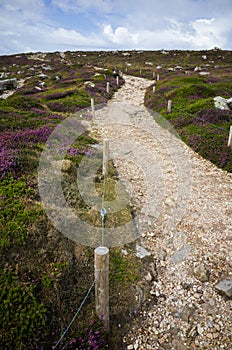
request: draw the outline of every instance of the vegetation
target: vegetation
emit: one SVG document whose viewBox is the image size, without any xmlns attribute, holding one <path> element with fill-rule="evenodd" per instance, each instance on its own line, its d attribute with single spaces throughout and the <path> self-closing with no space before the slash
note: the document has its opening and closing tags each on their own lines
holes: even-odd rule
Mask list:
<svg viewBox="0 0 232 350">
<path fill-rule="evenodd" d="M 113 94 L 125 81 L 120 78 L 118 87 L 112 71 L 119 70 L 153 80 L 155 75 L 159 74 L 161 79 L 156 82 L 156 92 L 152 93 L 152 87 L 147 90 L 145 101 L 147 107 L 159 113 L 170 121 L 184 140 L 196 151 L 225 170 L 232 171 L 231 150 L 227 146 L 228 133 L 231 122 L 231 111 L 216 110 L 212 99 L 218 95 L 227 98 L 232 96 L 231 73 L 231 52 L 217 50 L 193 52 L 188 51 L 124 52 L 65 52 L 65 58 L 58 53 L 36 54 L 25 54 L 0 57 L 0 71 L 9 72 L 11 78 L 24 79 L 24 84 L 11 96 L 6 99 L 0 99 L 1 132 L 0 147 L 1 208 L 0 265 L 1 276 L 0 281 L 0 343 L 2 349 L 51 349 L 56 343 L 78 308 L 93 280 L 93 249 L 68 240 L 52 227 L 41 206 L 37 181 L 37 170 L 41 153 L 50 134 L 69 114 L 74 112 L 78 121 L 91 118 L 90 113 L 85 111 L 82 117 L 77 113 L 90 105 L 90 98 L 94 96 L 95 104 L 106 103 Z M 64 349 L 84 348 L 88 345 L 100 349 L 107 346 L 111 349 L 123 348 L 122 339 L 123 332 L 127 331 L 131 315 L 138 306 L 131 295 L 135 295 L 136 283 L 141 283 L 140 278 L 143 263 L 132 254 L 134 248 L 133 244 L 126 247 L 128 254 L 124 255 L 120 247 L 111 249 L 110 260 L 110 280 L 111 334 L 107 335 L 101 325 L 94 317 L 94 297 L 91 293 L 65 340 Z M 86 205 L 76 189 L 76 172 L 63 173 L 62 184 L 66 198 L 70 206 L 84 219 L 97 226 L 101 225 L 100 215 Z M 74 169 L 79 165 L 84 156 L 88 158 L 94 154 L 94 145 L 99 141 L 85 131 L 67 150 L 66 158 Z M 107 216 L 105 224 L 109 227 L 116 226 L 131 220 L 132 213 L 128 205 L 123 211 Z M 114 200 L 117 174 L 113 164 L 109 164 L 109 176 L 106 183 L 106 200 Z M 103 189 L 103 180 L 100 168 L 95 180 L 96 189 L 101 197 Z M 211 74 L 204 76 L 193 70 L 198 65 Z M 170 98 L 173 102 L 172 113 L 167 113 L 167 102 Z M 106 81 L 110 82 L 110 93 L 106 92 Z M 123 330 L 119 328 L 118 324 L 124 324 Z M 202 55 L 207 55 L 207 60 L 203 59 Z"/>
</svg>

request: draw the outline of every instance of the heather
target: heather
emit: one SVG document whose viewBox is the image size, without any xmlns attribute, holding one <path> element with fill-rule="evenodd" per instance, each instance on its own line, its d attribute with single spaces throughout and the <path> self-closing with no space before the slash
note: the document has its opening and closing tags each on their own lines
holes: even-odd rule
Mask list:
<svg viewBox="0 0 232 350">
<path fill-rule="evenodd" d="M 1 228 L 0 247 L 1 256 L 0 263 L 1 276 L 0 281 L 0 329 L 0 347 L 6 349 L 51 349 L 57 342 L 79 307 L 94 277 L 93 249 L 76 244 L 63 236 L 51 224 L 45 214 L 40 201 L 37 180 L 37 171 L 42 150 L 54 128 L 73 112 L 78 123 L 85 119 L 91 119 L 90 100 L 93 96 L 96 105 L 108 101 L 124 81 L 120 78 L 120 85 L 116 85 L 116 80 L 112 75 L 112 68 L 96 74 L 96 70 L 85 63 L 78 63 L 76 55 L 67 63 L 62 62 L 59 54 L 46 54 L 48 60 L 40 61 L 34 60 L 30 54 L 0 57 L 0 71 L 7 69 L 11 75 L 16 75 L 18 79 L 24 79 L 24 85 L 6 99 L 0 99 L 1 131 L 0 144 L 1 148 L 0 173 L 1 209 L 0 224 Z M 74 324 L 59 347 L 83 349 L 103 349 L 108 344 L 113 343 L 112 347 L 118 348 L 121 341 L 117 324 L 118 312 L 125 312 L 131 291 L 130 283 L 126 279 L 127 271 L 135 270 L 134 263 L 122 271 L 121 286 L 113 275 L 111 281 L 112 295 L 112 317 L 116 319 L 112 325 L 112 333 L 110 338 L 100 321 L 94 319 L 94 292 L 91 293 Z M 84 156 L 91 158 L 94 152 L 92 145 L 98 142 L 80 126 L 82 134 L 69 148 L 63 143 L 57 151 L 57 160 L 60 152 L 67 149 L 66 159 L 71 162 L 72 174 L 65 174 L 62 183 L 67 200 L 74 210 L 78 210 L 84 218 L 89 218 L 93 222 L 100 221 L 97 212 L 91 213 L 76 189 L 76 168 Z M 129 206 L 122 215 L 115 215 L 110 219 L 117 223 L 121 220 L 129 221 L 132 217 Z M 109 201 L 115 194 L 116 173 L 112 166 L 110 185 Z M 124 259 L 119 250 L 115 250 L 118 261 L 112 260 L 111 267 L 119 266 Z M 117 288 L 125 291 L 121 298 L 122 307 L 118 308 Z M 97 189 L 102 192 L 103 180 L 99 175 Z M 110 92 L 106 92 L 106 81 L 110 82 Z"/>
<path fill-rule="evenodd" d="M 223 169 L 231 172 L 231 150 L 227 146 L 229 127 L 232 121 L 231 112 L 215 109 L 213 99 L 217 94 L 227 98 L 232 97 L 231 74 L 231 52 L 212 51 L 208 52 L 171 51 L 167 54 L 149 51 L 144 52 L 130 51 L 127 56 L 122 52 L 65 52 L 65 60 L 57 53 L 39 54 L 40 60 L 35 59 L 34 54 L 25 54 L 0 57 L 0 71 L 9 71 L 11 77 L 24 80 L 24 85 L 16 90 L 14 94 L 6 99 L 0 99 L 1 131 L 0 145 L 1 209 L 0 224 L 1 228 L 0 247 L 1 256 L 0 263 L 1 276 L 0 281 L 1 298 L 0 319 L 0 343 L 3 349 L 51 349 L 56 343 L 71 320 L 94 279 L 93 268 L 93 249 L 75 243 L 66 238 L 53 227 L 46 216 L 40 201 L 37 180 L 37 171 L 41 153 L 48 138 L 55 127 L 73 113 L 79 122 L 91 119 L 90 106 L 90 99 L 94 98 L 96 104 L 105 104 L 124 82 L 123 78 L 119 78 L 119 87 L 113 74 L 114 69 L 153 80 L 159 73 L 160 79 L 155 82 L 156 89 L 155 94 L 150 87 L 145 97 L 145 105 L 153 111 L 158 112 L 174 126 L 183 140 L 197 152 Z M 120 248 L 110 250 L 110 288 L 111 330 L 109 335 L 95 318 L 94 293 L 90 294 L 83 308 L 60 346 L 64 349 L 103 349 L 107 347 L 114 350 L 123 348 L 122 337 L 128 331 L 132 317 L 138 305 L 133 304 L 130 297 L 136 293 L 136 281 L 140 280 L 140 273 L 143 267 L 133 254 L 123 255 Z M 66 159 L 71 162 L 70 173 L 63 173 L 62 184 L 67 201 L 72 208 L 79 211 L 83 218 L 98 226 L 102 223 L 99 214 L 84 203 L 77 188 L 76 169 L 84 157 L 94 158 L 95 144 L 99 142 L 98 138 L 85 131 L 67 150 Z M 107 185 L 110 190 L 105 196 L 109 201 L 115 198 L 115 183 L 117 179 L 117 172 L 111 163 Z M 116 225 L 131 219 L 131 207 L 116 215 L 111 215 L 110 220 Z M 96 189 L 100 195 L 104 186 L 100 168 L 96 178 Z M 205 68 L 211 75 L 201 76 L 193 69 L 198 65 L 203 66 L 210 63 Z M 170 98 L 173 102 L 172 112 L 167 114 L 167 102 Z M 65 143 L 57 152 L 57 157 L 67 147 Z M 134 252 L 134 246 L 127 246 L 127 252 Z M 209 56 L 208 61 L 202 61 L 202 54 Z M 110 82 L 110 92 L 106 91 L 106 82 Z M 182 68 L 174 68 L 181 64 Z"/>
<path fill-rule="evenodd" d="M 148 89 L 145 98 L 145 103 L 147 107 L 159 113 L 168 120 L 176 129 L 181 138 L 195 151 L 221 168 L 228 171 L 232 172 L 232 150 L 227 146 L 230 126 L 232 123 L 232 111 L 222 110 L 215 107 L 213 98 L 217 96 L 221 96 L 227 99 L 232 96 L 231 71 L 227 67 L 232 67 L 229 55 L 222 64 L 220 51 L 210 51 L 207 55 L 213 57 L 213 63 L 208 59 L 211 64 L 207 63 L 207 68 L 203 68 L 203 62 L 200 63 L 201 67 L 200 71 L 195 71 L 197 61 L 186 64 L 181 71 L 169 71 L 167 65 L 163 66 L 159 71 L 162 78 L 155 83 L 156 89 L 154 94 L 152 88 Z M 172 109 L 170 114 L 167 109 L 168 100 L 172 100 Z M 207 71 L 210 75 L 200 75 L 201 71 Z M 193 52 L 193 56 L 198 54 Z M 174 54 L 170 51 L 170 55 Z"/>
</svg>

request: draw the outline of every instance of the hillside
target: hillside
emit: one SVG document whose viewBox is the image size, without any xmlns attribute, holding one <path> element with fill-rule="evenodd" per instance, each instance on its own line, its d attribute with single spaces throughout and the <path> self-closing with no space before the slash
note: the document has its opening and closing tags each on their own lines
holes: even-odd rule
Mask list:
<svg viewBox="0 0 232 350">
<path fill-rule="evenodd" d="M 97 52 L 33 53 L 0 57 L 1 80 L 17 78 L 19 88 L 2 92 L 0 101 L 1 119 L 1 246 L 1 320 L 0 343 L 4 349 L 51 349 L 56 343 L 81 303 L 93 280 L 93 248 L 72 242 L 56 230 L 47 217 L 41 204 L 38 186 L 38 167 L 41 153 L 51 132 L 70 115 L 74 115 L 81 130 L 81 136 L 73 142 L 66 155 L 68 167 L 63 169 L 62 185 L 67 201 L 85 220 L 89 220 L 96 227 L 101 225 L 100 216 L 84 203 L 78 190 L 75 169 L 85 157 L 93 157 L 104 136 L 101 128 L 92 129 L 94 122 L 91 112 L 91 97 L 101 109 L 114 97 L 126 94 L 123 88 L 128 80 L 127 76 L 147 78 L 145 86 L 136 85 L 126 92 L 128 102 L 133 104 L 134 89 L 138 89 L 140 105 L 144 103 L 151 113 L 160 115 L 170 123 L 183 141 L 198 153 L 204 169 L 198 174 L 197 160 L 194 172 L 194 186 L 201 189 L 200 198 L 195 194 L 195 201 L 201 204 L 198 209 L 193 207 L 197 223 L 192 239 L 198 247 L 200 237 L 204 243 L 212 229 L 216 231 L 210 237 L 208 262 L 203 261 L 211 271 L 211 278 L 203 285 L 193 284 L 194 292 L 210 298 L 204 288 L 209 284 L 210 293 L 213 284 L 224 277 L 230 277 L 230 262 L 225 255 L 230 243 L 230 218 L 232 151 L 227 145 L 232 116 L 232 111 L 215 108 L 213 97 L 220 96 L 228 99 L 232 97 L 232 65 L 231 52 L 216 49 L 211 51 Z M 150 297 L 140 298 L 139 293 L 154 295 L 159 288 L 151 293 L 149 277 L 145 278 L 151 265 L 158 265 L 158 277 L 152 277 L 158 284 L 166 259 L 157 256 L 157 247 L 161 248 L 164 230 L 160 228 L 160 234 L 150 227 L 147 232 L 143 227 L 144 237 L 149 236 L 147 246 L 152 252 L 152 258 L 138 259 L 135 255 L 135 242 L 111 249 L 110 273 L 111 307 L 112 326 L 110 334 L 106 334 L 94 316 L 94 294 L 91 294 L 62 345 L 74 338 L 83 337 L 89 341 L 91 333 L 101 331 L 95 334 L 99 348 L 122 349 L 130 345 L 130 337 L 122 338 L 132 331 L 132 324 L 139 314 L 152 312 Z M 140 176 L 136 173 L 132 177 L 139 194 L 136 205 L 132 202 L 124 212 L 110 218 L 107 224 L 115 227 L 132 219 L 143 204 Z M 221 304 L 225 313 L 225 323 L 220 328 L 222 336 L 215 337 L 214 349 L 219 349 L 230 341 L 229 306 L 230 301 L 223 297 L 214 299 L 218 315 Z M 110 168 L 107 197 L 109 201 L 115 198 L 115 185 L 122 174 L 115 161 Z M 183 223 L 179 229 L 185 241 L 191 221 Z M 100 170 L 96 178 L 96 187 L 101 195 L 103 180 Z M 182 248 L 173 235 L 170 250 Z M 190 338 L 194 340 L 203 334 L 192 331 Z M 167 112 L 167 100 L 172 100 L 172 112 Z M 117 81 L 114 71 L 126 74 Z M 228 241 L 226 248 L 222 243 L 225 230 Z M 103 122 L 103 131 L 110 121 L 106 118 Z M 191 294 L 187 285 L 181 289 Z M 165 342 L 159 343 L 160 349 L 165 347 Z M 219 188 L 221 192 L 217 195 L 213 190 Z M 215 221 L 211 227 L 210 220 L 211 215 Z M 106 335 L 104 346 L 100 343 Z M 214 205 L 218 212 L 211 212 Z M 138 298 L 131 300 L 130 295 L 134 295 Z M 158 245 L 154 248 L 153 244 L 157 239 Z M 95 115 L 101 116 L 100 108 Z M 203 182 L 197 182 L 198 175 Z M 105 90 L 109 82 L 109 91 Z M 119 128 L 116 134 L 121 136 Z M 214 242 L 218 243 L 218 252 Z M 142 135 L 136 142 L 143 139 Z"/>
</svg>

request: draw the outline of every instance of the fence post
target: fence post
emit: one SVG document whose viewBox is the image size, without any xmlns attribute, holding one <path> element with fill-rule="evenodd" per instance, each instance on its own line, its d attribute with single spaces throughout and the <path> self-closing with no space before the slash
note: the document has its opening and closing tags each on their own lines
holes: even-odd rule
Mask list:
<svg viewBox="0 0 232 350">
<path fill-rule="evenodd" d="M 157 75 L 157 81 L 161 80 L 160 79 L 160 75 L 158 73 Z"/>
<path fill-rule="evenodd" d="M 108 331 L 110 326 L 109 317 L 109 249 L 106 247 L 99 247 L 94 250 L 95 272 L 95 293 L 96 313 L 99 318 L 103 318 L 103 321 L 106 328 Z"/>
<path fill-rule="evenodd" d="M 116 83 L 118 87 L 119 84 L 119 76 L 116 77 Z"/>
<path fill-rule="evenodd" d="M 229 136 L 228 141 L 228 147 L 232 147 L 232 126 L 230 126 Z"/>
<path fill-rule="evenodd" d="M 104 139 L 103 142 L 103 166 L 102 171 L 103 175 L 107 175 L 108 173 L 108 168 L 109 152 L 109 139 Z"/>
<path fill-rule="evenodd" d="M 170 113 L 171 113 L 172 105 L 172 100 L 168 100 L 167 112 Z"/>
<path fill-rule="evenodd" d="M 95 109 L 94 102 L 94 98 L 91 98 L 91 103 L 92 115 L 93 119 L 95 116 Z"/>
<path fill-rule="evenodd" d="M 109 91 L 110 83 L 108 82 L 107 81 L 106 88 L 107 93 L 109 93 Z"/>
<path fill-rule="evenodd" d="M 156 87 L 157 86 L 153 86 L 153 93 L 155 93 Z"/>
</svg>

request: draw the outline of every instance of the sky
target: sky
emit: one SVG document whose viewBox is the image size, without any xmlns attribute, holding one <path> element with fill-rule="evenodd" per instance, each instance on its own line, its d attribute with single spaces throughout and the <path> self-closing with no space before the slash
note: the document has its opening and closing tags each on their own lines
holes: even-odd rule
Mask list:
<svg viewBox="0 0 232 350">
<path fill-rule="evenodd" d="M 167 50 L 172 49 L 193 50 L 210 49 L 217 47 L 227 50 L 232 50 L 232 0 L 0 0 L 0 55 L 7 55 L 26 52 L 36 52 L 108 50 Z"/>
</svg>

